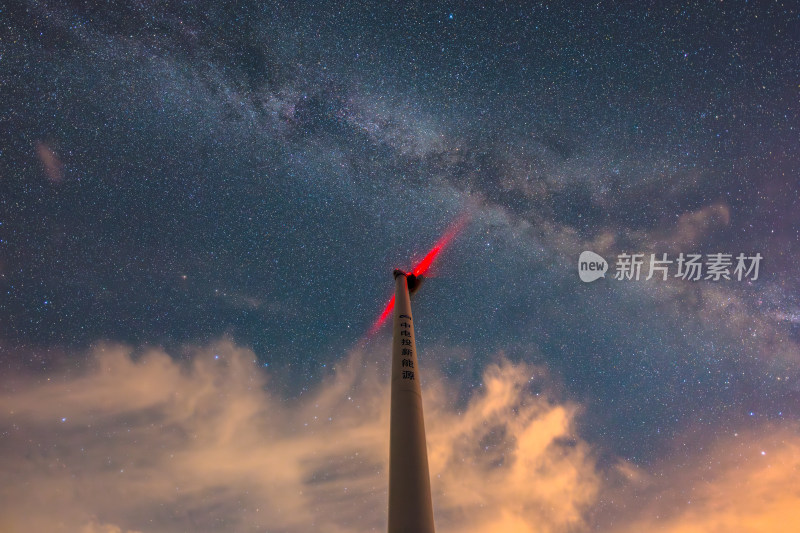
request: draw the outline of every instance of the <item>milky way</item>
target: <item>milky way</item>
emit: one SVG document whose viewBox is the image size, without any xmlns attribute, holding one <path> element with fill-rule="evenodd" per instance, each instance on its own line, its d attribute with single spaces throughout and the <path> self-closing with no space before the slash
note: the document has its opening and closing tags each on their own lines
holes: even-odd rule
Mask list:
<svg viewBox="0 0 800 533">
<path fill-rule="evenodd" d="M 791 2 L 651 5 L 452 4 L 314 3 L 212 5 L 54 3 L 30 1 L 2 7 L 0 51 L 0 389 L 0 465 L 20 484 L 47 485 L 59 465 L 78 477 L 85 508 L 61 499 L 52 510 L 74 509 L 52 523 L 10 514 L 10 527 L 98 531 L 275 530 L 359 531 L 385 528 L 385 470 L 379 413 L 345 406 L 379 402 L 387 380 L 388 330 L 366 335 L 391 293 L 393 267 L 409 269 L 459 220 L 469 220 L 431 267 L 429 279 L 413 301 L 428 413 L 446 427 L 431 435 L 434 506 L 440 530 L 502 529 L 683 531 L 691 523 L 705 529 L 797 520 L 792 499 L 752 510 L 739 501 L 745 488 L 766 499 L 786 493 L 789 480 L 761 474 L 799 468 L 800 348 L 797 247 L 800 237 L 798 92 L 800 13 Z M 613 279 L 617 256 L 622 253 L 763 255 L 756 280 Z M 225 401 L 209 420 L 221 431 L 244 410 L 256 423 L 231 425 L 247 435 L 247 454 L 283 453 L 300 468 L 284 471 L 269 462 L 236 463 L 241 452 L 223 442 L 185 439 L 201 429 L 189 412 L 206 400 L 186 400 L 201 383 Z M 201 487 L 172 501 L 172 513 L 143 497 L 126 509 L 91 488 L 100 483 L 126 494 L 128 481 L 110 479 L 124 455 L 138 482 Z M 609 261 L 607 278 L 584 284 L 577 275 L 578 255 L 590 249 Z M 335 425 L 340 409 L 349 414 L 345 424 L 304 435 L 315 403 Z M 184 399 L 154 390 L 171 384 L 140 365 L 150 352 Z M 119 438 L 126 430 L 159 452 L 147 460 Z M 205 471 L 189 476 L 191 460 L 235 462 L 231 470 Z M 263 503 L 290 490 L 310 495 L 311 502 Z M 365 450 L 313 443 L 365 437 Z M 314 506 L 314 516 L 285 521 L 291 506 Z M 732 485 L 745 487 L 718 502 L 711 487 Z M 8 505 L 24 510 L 36 500 L 25 492 Z M 250 469 L 280 469 L 275 477 L 248 478 Z M 109 401 L 104 387 L 121 387 L 125 402 Z M 488 486 L 471 492 L 452 480 L 454 476 Z M 104 450 L 96 461 L 80 462 L 87 447 Z M 701 523 L 690 506 L 719 511 Z M 94 413 L 90 390 L 110 406 Z M 265 395 L 229 391 L 246 383 Z M 236 367 L 213 376 L 220 358 Z M 187 465 L 169 463 L 173 446 Z M 33 400 L 44 395 L 64 411 Z M 501 499 L 494 487 L 517 487 Z"/>
</svg>

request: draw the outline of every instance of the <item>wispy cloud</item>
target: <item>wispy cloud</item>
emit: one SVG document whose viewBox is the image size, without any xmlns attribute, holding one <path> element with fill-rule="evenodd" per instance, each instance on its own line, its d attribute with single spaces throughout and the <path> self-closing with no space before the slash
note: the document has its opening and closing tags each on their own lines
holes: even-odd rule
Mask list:
<svg viewBox="0 0 800 533">
<path fill-rule="evenodd" d="M 768 426 L 722 437 L 707 449 L 700 449 L 683 462 L 676 461 L 656 467 L 657 473 L 640 475 L 626 488 L 627 496 L 621 496 L 623 500 L 636 501 L 637 505 L 627 506 L 632 517 L 627 519 L 627 525 L 616 529 L 623 532 L 646 531 L 664 533 L 689 533 L 735 531 L 745 533 L 794 531 L 800 521 L 800 487 L 797 482 L 797 476 L 800 471 L 800 439 L 796 425 Z"/>
<path fill-rule="evenodd" d="M 277 378 L 256 365 L 253 353 L 224 340 L 214 345 L 196 350 L 189 362 L 178 362 L 158 349 L 133 358 L 130 349 L 119 346 L 99 347 L 92 355 L 91 369 L 76 376 L 56 374 L 34 378 L 6 378 L 0 420 L 4 429 L 0 467 L 7 481 L 0 491 L 4 531 L 219 531 L 360 531 L 385 529 L 388 446 L 388 393 L 386 376 L 359 351 L 306 396 L 286 402 L 278 394 Z M 426 400 L 434 494 L 440 531 L 465 531 L 515 527 L 521 532 L 532 523 L 549 531 L 580 522 L 580 509 L 592 501 L 598 483 L 587 445 L 572 437 L 576 407 L 556 404 L 525 391 L 535 369 L 504 362 L 487 368 L 484 385 L 460 412 L 449 407 L 452 393 L 446 380 L 430 378 Z"/>
<path fill-rule="evenodd" d="M 84 371 L 3 377 L 0 399 L 0 466 L 5 482 L 0 490 L 1 531 L 165 532 L 184 531 L 384 531 L 386 524 L 388 440 L 388 382 L 386 370 L 369 351 L 356 351 L 308 393 L 289 401 L 281 396 L 281 376 L 266 372 L 249 350 L 225 340 L 194 350 L 190 359 L 178 360 L 157 349 L 136 356 L 130 348 L 108 345 L 95 348 Z M 544 369 L 501 359 L 484 370 L 482 385 L 463 403 L 451 383 L 430 367 L 425 385 L 426 422 L 437 528 L 441 531 L 558 532 L 604 527 L 596 506 L 602 504 L 615 515 L 614 530 L 679 532 L 690 531 L 779 531 L 798 521 L 796 476 L 800 465 L 800 438 L 784 426 L 767 434 L 741 434 L 648 471 L 622 461 L 619 473 L 600 467 L 591 444 L 576 436 L 581 407 L 545 394 L 550 380 Z"/>
</svg>

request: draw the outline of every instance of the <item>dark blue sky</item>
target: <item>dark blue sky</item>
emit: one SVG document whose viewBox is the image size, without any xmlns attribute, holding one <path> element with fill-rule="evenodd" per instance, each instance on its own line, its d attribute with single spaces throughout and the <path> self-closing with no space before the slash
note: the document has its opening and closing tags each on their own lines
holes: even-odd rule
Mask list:
<svg viewBox="0 0 800 533">
<path fill-rule="evenodd" d="M 591 444 L 602 469 L 624 459 L 646 469 L 682 455 L 676 438 L 711 443 L 740 427 L 796 427 L 800 406 L 798 267 L 794 260 L 800 235 L 798 81 L 800 74 L 800 14 L 792 3 L 503 4 L 274 3 L 113 4 L 16 2 L 0 10 L 0 350 L 6 371 L 46 373 L 63 355 L 77 367 L 89 347 L 101 341 L 163 347 L 173 356 L 224 337 L 252 349 L 259 363 L 279 372 L 286 402 L 315 387 L 356 348 L 391 293 L 391 269 L 412 266 L 457 218 L 468 212 L 472 220 L 439 259 L 414 303 L 422 362 L 438 369 L 465 402 L 481 383 L 486 366 L 500 358 L 545 367 L 558 399 L 582 405 L 575 435 Z M 756 281 L 602 280 L 584 285 L 577 276 L 577 257 L 584 250 L 595 250 L 612 264 L 619 253 L 760 253 L 764 258 Z M 385 329 L 363 347 L 375 358 L 385 357 Z"/>
</svg>

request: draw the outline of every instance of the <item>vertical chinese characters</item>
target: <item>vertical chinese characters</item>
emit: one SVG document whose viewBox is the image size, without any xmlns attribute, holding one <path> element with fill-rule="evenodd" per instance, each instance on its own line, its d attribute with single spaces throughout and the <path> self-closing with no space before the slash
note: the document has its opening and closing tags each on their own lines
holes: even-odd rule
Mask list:
<svg viewBox="0 0 800 533">
<path fill-rule="evenodd" d="M 400 327 L 401 346 L 403 346 L 401 353 L 403 357 L 401 360 L 401 365 L 403 369 L 401 372 L 401 379 L 414 380 L 414 363 L 413 358 L 414 354 L 411 339 L 411 317 L 407 315 L 400 315 L 401 322 Z"/>
</svg>

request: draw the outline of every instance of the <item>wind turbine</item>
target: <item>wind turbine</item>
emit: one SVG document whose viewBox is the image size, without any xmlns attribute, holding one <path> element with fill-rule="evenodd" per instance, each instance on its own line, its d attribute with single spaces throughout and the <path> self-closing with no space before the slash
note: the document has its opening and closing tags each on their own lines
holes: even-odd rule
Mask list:
<svg viewBox="0 0 800 533">
<path fill-rule="evenodd" d="M 466 224 L 468 218 L 464 215 L 454 224 L 419 263 L 408 273 L 398 269 L 394 270 L 395 293 L 370 331 L 375 332 L 393 311 L 393 331 L 391 387 L 388 533 L 434 533 L 434 523 L 418 361 L 410 297 L 421 285 L 424 274 L 439 254 Z"/>
</svg>

